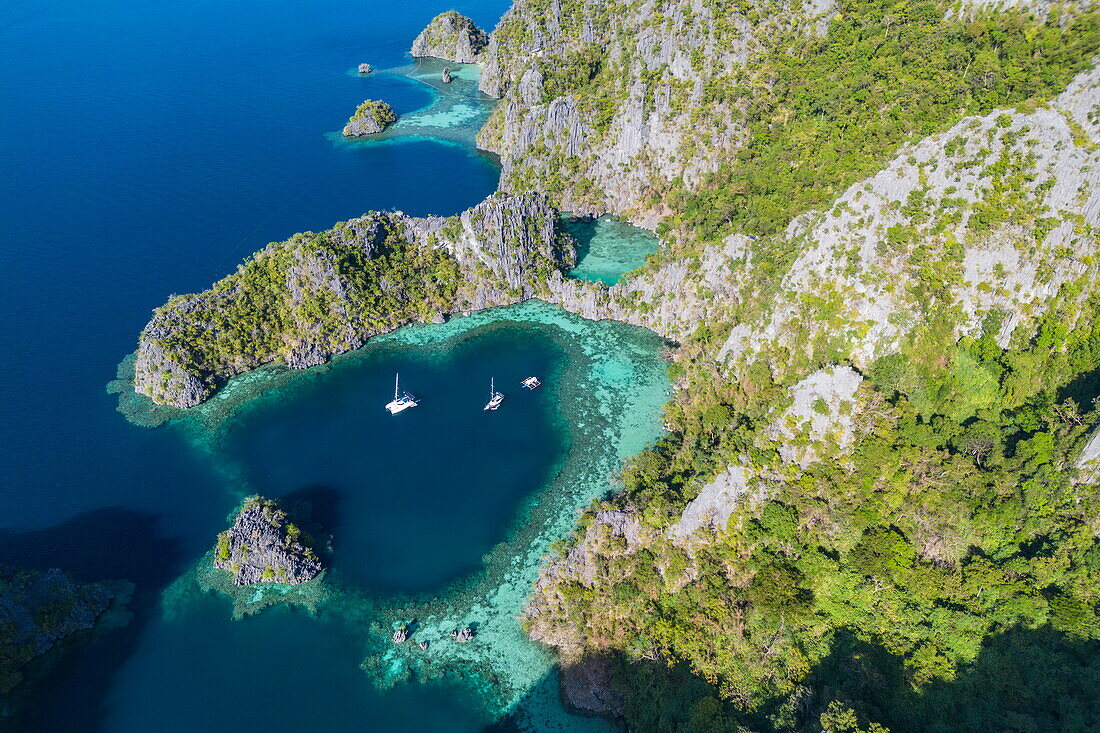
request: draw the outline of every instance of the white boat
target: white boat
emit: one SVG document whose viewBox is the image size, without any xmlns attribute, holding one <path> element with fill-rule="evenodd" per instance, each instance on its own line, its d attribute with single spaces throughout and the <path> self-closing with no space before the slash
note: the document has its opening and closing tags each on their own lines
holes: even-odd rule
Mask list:
<svg viewBox="0 0 1100 733">
<path fill-rule="evenodd" d="M 412 395 L 407 392 L 401 393 L 399 390 L 399 375 L 395 375 L 395 386 L 394 399 L 385 406 L 385 409 L 392 414 L 396 414 L 406 409 L 417 406 L 418 402 Z"/>
<path fill-rule="evenodd" d="M 489 411 L 493 411 L 497 410 L 503 401 L 504 397 L 502 393 L 496 391 L 494 381 L 495 380 L 491 379 L 490 395 L 490 399 L 483 409 Z"/>
<path fill-rule="evenodd" d="M 530 390 L 532 390 L 542 385 L 536 376 L 532 376 L 524 379 L 521 383 L 522 386 Z"/>
</svg>

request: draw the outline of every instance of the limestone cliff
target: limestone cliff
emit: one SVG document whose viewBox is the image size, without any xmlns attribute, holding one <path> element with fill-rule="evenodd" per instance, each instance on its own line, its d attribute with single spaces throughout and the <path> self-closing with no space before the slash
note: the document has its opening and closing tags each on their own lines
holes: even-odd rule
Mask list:
<svg viewBox="0 0 1100 733">
<path fill-rule="evenodd" d="M 233 273 L 202 293 L 177 296 L 156 310 L 140 337 L 135 363 L 134 389 L 162 404 L 188 408 L 203 402 L 223 380 L 278 359 L 294 369 L 322 364 L 333 355 L 360 347 L 370 336 L 385 333 L 409 323 L 437 320 L 447 313 L 514 303 L 548 292 L 546 284 L 552 273 L 570 269 L 576 257 L 572 246 L 558 231 L 556 213 L 545 196 L 497 194 L 457 217 L 414 218 L 399 212 L 372 212 L 319 233 L 305 232 L 256 253 Z"/>
<path fill-rule="evenodd" d="M 479 145 L 502 156 L 502 190 L 547 189 L 557 196 L 562 209 L 582 213 L 615 212 L 652 227 L 667 213 L 660 200 L 675 179 L 691 187 L 742 144 L 743 134 L 734 77 L 761 43 L 757 29 L 781 24 L 813 34 L 821 31 L 834 8 L 830 0 L 804 4 L 798 12 L 786 7 L 783 13 L 763 13 L 751 3 L 740 9 L 697 0 L 608 4 L 591 0 L 572 3 L 517 0 L 492 34 L 484 61 L 481 90 L 504 99 L 478 137 Z"/>
<path fill-rule="evenodd" d="M 214 566 L 233 573 L 235 585 L 242 586 L 267 583 L 294 585 L 311 580 L 321 572 L 322 565 L 308 538 L 297 525 L 290 521 L 277 502 L 256 496 L 246 499 L 231 528 L 220 534 L 215 551 Z"/>
<path fill-rule="evenodd" d="M 452 10 L 437 15 L 413 42 L 411 53 L 413 57 L 432 57 L 460 63 L 475 63 L 488 43 L 488 35 L 478 27 L 468 18 Z"/>
<path fill-rule="evenodd" d="M 826 352 L 842 353 L 858 367 L 868 367 L 876 358 L 899 351 L 929 319 L 945 314 L 956 337 L 979 334 L 991 315 L 1000 320 L 997 341 L 1002 348 L 1031 338 L 1043 315 L 1055 306 L 1063 311 L 1067 327 L 1086 314 L 1079 306 L 1096 293 L 1097 228 L 1100 224 L 1100 139 L 1093 109 L 1100 99 L 1100 70 L 1079 75 L 1067 91 L 1047 106 L 1030 112 L 1005 110 L 963 120 L 948 131 L 906 147 L 880 173 L 849 188 L 828 210 L 799 216 L 788 228 L 786 238 L 799 252 L 771 304 L 733 327 L 720 353 L 736 370 L 745 368 L 763 354 L 785 353 L 780 371 L 819 360 Z M 753 263 L 745 261 L 746 277 L 752 277 Z"/>
<path fill-rule="evenodd" d="M 397 117 L 390 105 L 384 102 L 376 100 L 366 100 L 357 107 L 355 112 L 349 119 L 342 132 L 345 137 L 356 137 L 374 134 L 384 131 L 386 127 L 396 121 Z"/>
<path fill-rule="evenodd" d="M 956 419 L 964 420 L 987 404 L 981 374 L 955 343 L 991 330 L 999 347 L 1025 349 L 1043 327 L 1063 334 L 1098 317 L 1100 237 L 1100 70 L 1081 73 L 1062 94 L 1048 104 L 965 118 L 946 132 L 905 147 L 880 172 L 848 188 L 829 208 L 800 216 L 780 235 L 760 239 L 735 235 L 688 258 L 668 259 L 612 287 L 555 278 L 550 282 L 555 301 L 587 317 L 619 319 L 650 327 L 679 341 L 704 324 L 716 333 L 692 338 L 714 358 L 714 378 L 751 381 L 753 369 L 764 369 L 787 389 L 773 400 L 752 450 L 694 487 L 681 517 L 663 533 L 642 524 L 641 510 L 624 500 L 596 515 L 566 554 L 545 566 L 525 616 L 533 637 L 559 647 L 569 660 L 601 648 L 602 642 L 570 623 L 568 594 L 592 587 L 594 575 L 611 561 L 672 542 L 690 552 L 738 516 L 747 517 L 825 455 L 841 469 L 858 438 L 897 416 L 859 373 L 886 357 L 935 342 L 938 365 L 968 386 L 945 403 Z M 921 555 L 936 562 L 949 562 L 966 549 L 965 539 L 942 527 L 912 535 Z M 1077 467 L 1094 479 L 1100 438 L 1090 442 Z M 709 385 L 682 384 L 681 400 Z"/>
</svg>

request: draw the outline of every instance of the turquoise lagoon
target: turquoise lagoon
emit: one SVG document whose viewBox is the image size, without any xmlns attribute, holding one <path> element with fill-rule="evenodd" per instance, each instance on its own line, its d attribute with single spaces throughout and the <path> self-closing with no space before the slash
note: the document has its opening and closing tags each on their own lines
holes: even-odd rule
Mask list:
<svg viewBox="0 0 1100 733">
<path fill-rule="evenodd" d="M 660 242 L 653 233 L 609 216 L 592 218 L 563 215 L 562 219 L 564 227 L 578 242 L 578 263 L 570 273 L 571 277 L 613 285 L 627 273 L 639 268 L 645 264 L 648 255 L 656 253 Z"/>
<path fill-rule="evenodd" d="M 396 690 L 394 702 L 411 700 L 407 685 L 463 709 L 457 719 L 475 725 L 505 719 L 525 730 L 603 730 L 603 722 L 569 715 L 560 706 L 551 654 L 526 638 L 517 620 L 550 543 L 568 534 L 584 506 L 615 489 L 611 478 L 625 460 L 661 435 L 660 411 L 668 390 L 660 339 L 649 331 L 616 323 L 585 321 L 546 303 L 533 302 L 456 317 L 445 324 L 406 327 L 321 367 L 299 373 L 272 366 L 238 378 L 205 404 L 168 424 L 225 477 L 233 498 L 255 491 L 313 504 L 313 518 L 333 535 L 331 569 L 320 579 L 290 590 L 276 586 L 234 590 L 205 557 L 166 592 L 153 634 L 163 649 L 144 660 L 119 695 L 153 711 L 167 675 L 162 665 L 178 656 L 179 636 L 199 634 L 196 624 L 262 624 L 284 634 L 299 634 L 306 613 L 327 633 L 346 639 L 373 690 Z M 392 417 L 382 409 L 399 369 L 403 384 L 422 400 L 419 407 Z M 416 622 L 414 640 L 432 644 L 427 651 L 389 641 L 395 625 Z M 256 637 L 243 631 L 234 664 L 252 670 Z M 222 697 L 205 691 L 214 709 L 238 710 L 240 690 L 229 684 Z M 498 413 L 483 411 L 490 375 L 507 397 Z M 448 631 L 469 625 L 478 631 L 474 641 L 462 646 L 449 640 Z M 533 373 L 544 379 L 544 387 L 528 392 L 518 382 Z M 347 660 L 317 659 L 311 648 L 308 659 L 316 665 L 347 664 Z M 200 652 L 187 647 L 188 664 L 201 666 Z M 378 693 L 362 689 L 356 696 L 373 701 Z"/>
<path fill-rule="evenodd" d="M 120 418 L 102 385 L 155 307 L 173 293 L 203 289 L 265 243 L 381 208 L 448 216 L 475 204 L 497 188 L 499 168 L 470 144 L 491 105 L 472 94 L 476 68 L 456 67 L 456 83 L 441 91 L 435 66 L 411 64 L 404 52 L 420 28 L 444 7 L 432 3 L 310 2 L 171 3 L 161 0 L 29 0 L 0 7 L 0 94 L 0 175 L 6 239 L 0 246 L 2 329 L 9 369 L 0 385 L 0 420 L 7 444 L 0 454 L 0 562 L 65 569 L 84 580 L 127 579 L 136 585 L 131 622 L 78 650 L 39 687 L 20 730 L 151 731 L 480 730 L 500 723 L 545 730 L 599 727 L 599 722 L 566 714 L 558 701 L 552 657 L 523 636 L 516 620 L 548 543 L 569 533 L 581 508 L 610 489 L 620 462 L 659 436 L 666 382 L 655 335 L 618 324 L 585 322 L 541 302 L 396 331 L 329 365 L 299 373 L 267 367 L 235 380 L 205 405 L 157 430 L 138 429 Z M 332 535 L 331 570 L 320 580 L 279 596 L 272 587 L 237 594 L 209 572 L 207 552 L 243 495 L 255 491 L 310 502 L 315 519 Z M 404 116 L 389 139 L 336 145 L 330 136 L 363 98 L 385 98 Z M 392 419 L 381 411 L 396 370 L 425 404 Z M 433 647 L 423 656 L 387 641 L 393 624 L 414 619 Z M 455 8 L 489 28 L 506 8 L 506 0 L 473 0 Z M 479 409 L 494 375 L 509 394 L 501 411 L 488 416 Z M 467 646 L 448 643 L 447 630 L 476 623 L 480 636 Z M 528 394 L 515 383 L 530 372 L 545 378 L 546 387 Z M 346 71 L 363 60 L 388 71 L 359 78 Z"/>
</svg>

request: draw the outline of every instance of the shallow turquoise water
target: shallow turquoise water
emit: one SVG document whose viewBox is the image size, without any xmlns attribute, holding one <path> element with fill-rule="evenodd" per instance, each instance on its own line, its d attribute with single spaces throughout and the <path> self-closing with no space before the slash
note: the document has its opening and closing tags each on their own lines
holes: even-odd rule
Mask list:
<svg viewBox="0 0 1100 733">
<path fill-rule="evenodd" d="M 644 265 L 648 255 L 656 253 L 659 245 L 658 239 L 650 232 L 609 216 L 594 218 L 576 218 L 566 215 L 562 218 L 566 229 L 578 242 L 578 263 L 569 275 L 579 279 L 601 282 L 610 285 L 617 283 L 623 275 Z"/>
</svg>

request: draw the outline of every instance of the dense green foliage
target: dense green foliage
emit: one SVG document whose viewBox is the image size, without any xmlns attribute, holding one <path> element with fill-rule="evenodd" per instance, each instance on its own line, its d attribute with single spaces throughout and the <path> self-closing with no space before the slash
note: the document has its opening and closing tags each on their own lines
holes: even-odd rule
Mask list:
<svg viewBox="0 0 1100 733">
<path fill-rule="evenodd" d="M 1100 359 L 1100 325 L 1094 316 L 1069 333 L 1057 304 L 1030 342 L 1002 352 L 992 340 L 1001 321 L 990 317 L 985 334 L 953 345 L 916 340 L 899 355 L 876 362 L 858 416 L 860 441 L 843 460 L 823 460 L 802 471 L 776 460 L 762 434 L 778 389 L 766 376 L 715 386 L 670 410 L 676 434 L 634 460 L 625 474 L 627 491 L 618 501 L 638 509 L 655 532 L 645 548 L 632 554 L 611 539 L 599 545 L 601 571 L 592 587 L 561 588 L 562 622 L 584 637 L 629 658 L 668 662 L 672 675 L 684 675 L 684 663 L 714 686 L 696 689 L 691 705 L 675 693 L 655 704 L 636 665 L 625 665 L 620 683 L 636 691 L 633 723 L 643 728 L 722 729 L 725 724 L 697 725 L 703 708 L 720 721 L 776 730 L 812 729 L 833 699 L 891 730 L 960 730 L 945 711 L 980 710 L 994 718 L 993 729 L 1083 730 L 1100 712 L 1093 697 L 1080 694 L 1099 674 L 1093 655 L 1100 650 L 1100 542 L 1096 540 L 1100 495 L 1094 485 L 1076 483 L 1071 464 L 1090 426 L 1100 420 L 1089 379 Z M 712 541 L 688 551 L 666 539 L 666 529 L 713 468 L 749 458 L 767 474 L 765 499 L 750 503 Z M 1063 685 L 987 707 L 981 701 L 982 687 L 1019 692 L 1019 677 L 1036 667 L 1061 673 Z M 712 373 L 703 357 L 679 366 L 696 385 Z M 863 684 L 825 673 L 832 665 L 853 676 L 853 658 L 862 666 Z M 1026 662 L 1011 659 L 1017 644 Z"/>
<path fill-rule="evenodd" d="M 202 294 L 175 297 L 154 314 L 174 326 L 152 340 L 178 363 L 189 365 L 200 374 L 232 375 L 286 355 L 301 342 L 313 343 L 331 354 L 359 345 L 366 335 L 387 331 L 411 320 L 425 320 L 451 305 L 458 283 L 458 263 L 443 249 L 413 247 L 403 239 L 397 226 L 380 214 L 372 214 L 369 223 L 359 219 L 354 226 L 371 228 L 369 249 L 347 223 L 324 232 L 297 234 L 288 241 L 267 246 Z"/>
<path fill-rule="evenodd" d="M 354 123 L 360 120 L 370 120 L 377 124 L 381 129 L 397 120 L 396 114 L 392 108 L 388 103 L 378 100 L 365 100 L 359 105 L 354 113 L 349 119 L 349 123 Z"/>
<path fill-rule="evenodd" d="M 766 235 L 780 230 L 797 214 L 826 204 L 848 185 L 871 174 L 896 153 L 901 143 L 944 130 L 966 114 L 984 114 L 995 108 L 1050 97 L 1062 90 L 1074 74 L 1086 66 L 1100 47 L 1100 21 L 1095 11 L 1078 17 L 1062 28 L 1056 15 L 1044 23 L 1022 12 L 984 13 L 970 19 L 946 18 L 944 3 L 885 0 L 842 0 L 826 35 L 822 39 L 772 40 L 769 51 L 734 81 L 736 98 L 745 102 L 746 146 L 693 193 L 676 193 L 673 208 L 681 213 L 681 220 L 706 239 L 736 231 Z"/>
</svg>

